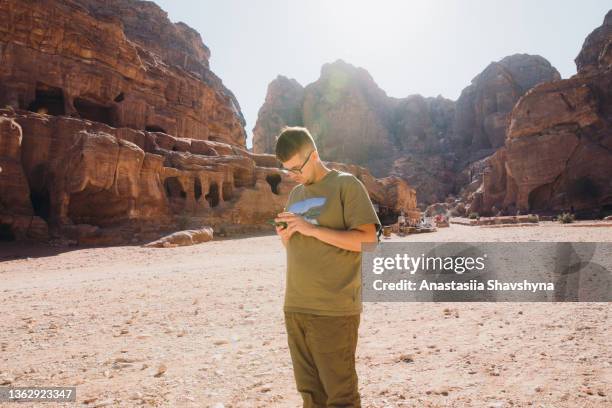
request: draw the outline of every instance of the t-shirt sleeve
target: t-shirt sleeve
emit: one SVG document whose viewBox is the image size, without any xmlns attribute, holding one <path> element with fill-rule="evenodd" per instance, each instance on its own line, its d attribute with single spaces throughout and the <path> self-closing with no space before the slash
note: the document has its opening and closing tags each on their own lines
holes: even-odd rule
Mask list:
<svg viewBox="0 0 612 408">
<path fill-rule="evenodd" d="M 378 231 L 382 226 L 365 187 L 361 181 L 355 177 L 351 177 L 345 184 L 343 194 L 343 205 L 344 219 L 348 229 L 353 229 L 361 225 L 368 224 L 375 224 Z"/>
</svg>

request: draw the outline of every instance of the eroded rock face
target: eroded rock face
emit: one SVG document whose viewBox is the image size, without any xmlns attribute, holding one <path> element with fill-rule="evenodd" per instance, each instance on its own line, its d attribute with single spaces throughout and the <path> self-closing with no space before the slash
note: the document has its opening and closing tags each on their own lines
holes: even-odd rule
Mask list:
<svg viewBox="0 0 612 408">
<path fill-rule="evenodd" d="M 274 157 L 246 152 L 244 122 L 236 99 L 208 67 L 210 53 L 197 32 L 181 23 L 171 24 L 165 12 L 152 2 L 125 0 L 16 1 L 8 0 L 0 3 L 0 87 L 0 114 L 0 239 L 24 239 L 65 238 L 78 243 L 96 244 L 155 238 L 162 232 L 176 229 L 183 216 L 207 225 L 259 225 L 283 207 L 289 187 L 276 167 Z"/>
<path fill-rule="evenodd" d="M 180 138 L 161 133 L 139 131 L 127 128 L 113 128 L 103 124 L 73 118 L 0 110 L 0 232 L 2 239 L 45 239 L 50 231 L 51 237 L 65 238 L 80 244 L 108 244 L 155 239 L 161 234 L 181 227 L 181 223 L 213 226 L 217 229 L 231 231 L 246 228 L 270 228 L 265 222 L 281 211 L 295 183 L 279 170 L 274 155 L 256 154 L 226 143 Z M 416 194 L 401 179 L 375 179 L 363 167 L 334 164 L 337 168 L 353 173 L 363 181 L 375 202 L 393 211 L 411 211 L 416 207 Z"/>
<path fill-rule="evenodd" d="M 280 76 L 270 84 L 265 103 L 261 108 L 255 128 L 253 142 L 255 151 L 273 153 L 276 137 L 283 125 L 293 125 L 306 126 L 313 136 L 319 149 L 326 160 L 349 163 L 366 166 L 377 176 L 386 175 L 392 160 L 387 158 L 393 154 L 392 139 L 389 127 L 391 99 L 377 86 L 367 71 L 339 60 L 331 64 L 326 64 L 322 67 L 320 79 L 304 88 L 294 80 L 289 80 Z"/>
<path fill-rule="evenodd" d="M 27 184 L 21 164 L 21 155 L 22 131 L 21 126 L 13 120 L 0 117 L 0 135 L 2 135 L 2 142 L 0 145 L 0 210 L 12 209 L 13 213 L 24 215 L 32 215 L 29 200 L 29 192 L 27 188 Z"/>
<path fill-rule="evenodd" d="M 274 153 L 276 137 L 281 129 L 285 126 L 301 126 L 303 122 L 302 115 L 302 107 L 304 96 L 304 89 L 296 80 L 287 78 L 279 75 L 276 79 L 269 84 L 265 101 L 258 113 L 258 120 L 253 131 L 253 152 L 258 153 Z"/>
<path fill-rule="evenodd" d="M 416 191 L 406 183 L 403 179 L 394 176 L 390 176 L 380 179 L 374 178 L 367 169 L 359 166 L 333 162 L 326 162 L 326 165 L 331 168 L 353 174 L 362 182 L 368 191 L 373 204 L 378 208 L 378 213 L 383 225 L 395 223 L 399 214 L 403 211 L 407 219 L 414 221 L 419 221 L 421 213 L 417 208 L 417 198 Z"/>
<path fill-rule="evenodd" d="M 129 0 L 112 0 L 101 2 L 93 0 L 58 1 L 54 0 L 29 1 L 8 0 L 0 2 L 0 18 L 4 22 L 0 27 L 0 105 L 54 115 L 64 115 L 108 124 L 113 127 L 127 127 L 139 130 L 158 131 L 186 138 L 220 141 L 245 147 L 244 121 L 237 100 L 208 67 L 209 52 L 196 32 L 182 23 L 174 24 L 169 21 L 165 12 L 152 2 Z"/>
<path fill-rule="evenodd" d="M 103 124 L 71 118 L 0 110 L 0 212 L 5 230 L 10 229 L 14 239 L 28 236 L 32 219 L 49 225 L 53 236 L 65 236 L 78 242 L 91 244 L 125 242 L 134 237 L 141 239 L 174 229 L 184 216 L 192 222 L 206 223 L 216 227 L 227 224 L 243 226 L 262 225 L 282 208 L 293 185 L 276 167 L 264 167 L 276 161 L 273 156 L 253 154 L 239 147 L 223 143 L 172 137 L 166 134 L 138 131 L 127 128 L 113 128 Z"/>
<path fill-rule="evenodd" d="M 392 175 L 402 178 L 418 191 L 420 202 L 429 203 L 444 200 L 450 193 L 456 193 L 471 181 L 464 170 L 472 163 L 490 155 L 503 145 L 509 122 L 509 113 L 520 97 L 537 83 L 560 79 L 559 73 L 542 57 L 523 54 L 517 54 L 492 63 L 465 88 L 459 100 L 455 102 L 441 97 L 427 98 L 417 95 L 399 99 L 388 97 L 376 84 L 368 72 L 341 61 L 324 65 L 319 80 L 303 88 L 296 82 L 280 77 L 270 84 L 268 95 L 261 109 L 254 132 L 254 144 L 260 152 L 272 153 L 276 136 L 284 125 L 305 125 L 316 139 L 318 148 L 325 159 L 362 165 L 366 167 L 377 177 Z"/>
<path fill-rule="evenodd" d="M 493 62 L 472 80 L 472 84 L 463 90 L 457 102 L 453 137 L 461 154 L 465 156 L 469 163 L 489 155 L 504 144 L 506 133 L 509 123 L 509 115 L 519 98 L 535 85 L 544 82 L 559 80 L 561 75 L 547 60 L 540 56 L 524 54 L 516 54 L 504 58 L 498 62 Z"/>
<path fill-rule="evenodd" d="M 588 217 L 600 215 L 612 210 L 612 63 L 610 51 L 612 40 L 612 13 L 608 12 L 603 25 L 588 36 L 576 61 L 579 72 L 570 79 L 538 85 L 523 96 L 513 110 L 503 152 L 499 153 L 489 174 L 485 175 L 483 190 L 485 211 L 494 205 L 498 208 L 516 208 L 521 211 L 540 212 L 557 212 L 574 210 Z"/>
<path fill-rule="evenodd" d="M 33 239 L 43 240 L 49 236 L 46 222 L 34 214 L 31 204 L 27 180 L 21 164 L 21 154 L 22 132 L 21 126 L 14 120 L 0 116 L 0 240 Z"/>
<path fill-rule="evenodd" d="M 598 27 L 587 37 L 579 54 L 575 60 L 578 72 L 587 75 L 591 73 L 599 73 L 603 70 L 609 69 L 612 64 L 612 47 L 610 43 L 610 39 L 612 30 L 612 9 L 606 14 L 602 26 Z"/>
<path fill-rule="evenodd" d="M 393 155 L 393 145 L 389 125 L 391 100 L 376 84 L 366 70 L 357 68 L 340 60 L 332 64 L 325 64 L 321 70 L 321 78 L 305 88 L 303 108 L 303 123 L 310 131 L 323 155 L 326 160 L 355 164 L 365 166 L 378 177 L 385 175 L 390 166 L 389 157 Z"/>
</svg>

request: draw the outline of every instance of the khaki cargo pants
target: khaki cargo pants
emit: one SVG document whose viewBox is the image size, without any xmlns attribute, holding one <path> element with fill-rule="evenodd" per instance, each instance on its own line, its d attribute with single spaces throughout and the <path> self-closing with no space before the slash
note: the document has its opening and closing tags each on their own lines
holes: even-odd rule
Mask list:
<svg viewBox="0 0 612 408">
<path fill-rule="evenodd" d="M 358 380 L 355 368 L 355 356 L 360 318 L 360 314 L 349 316 L 324 316 L 292 312 L 284 312 L 290 354 L 292 360 L 296 385 L 304 401 L 303 408 L 360 408 L 361 404 L 358 389 Z"/>
</svg>

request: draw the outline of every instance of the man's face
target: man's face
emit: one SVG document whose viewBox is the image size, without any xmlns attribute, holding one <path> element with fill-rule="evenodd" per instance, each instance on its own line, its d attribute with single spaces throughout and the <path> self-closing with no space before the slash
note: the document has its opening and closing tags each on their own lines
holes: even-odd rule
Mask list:
<svg viewBox="0 0 612 408">
<path fill-rule="evenodd" d="M 298 153 L 285 162 L 282 162 L 283 168 L 287 170 L 289 177 L 294 181 L 301 184 L 311 184 L 314 179 L 314 166 L 313 164 L 317 156 L 317 152 L 311 149 Z"/>
</svg>

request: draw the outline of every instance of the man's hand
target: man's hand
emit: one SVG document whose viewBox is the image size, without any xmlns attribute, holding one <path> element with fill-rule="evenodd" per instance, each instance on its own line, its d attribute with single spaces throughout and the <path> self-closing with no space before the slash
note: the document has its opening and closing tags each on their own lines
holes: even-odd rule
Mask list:
<svg viewBox="0 0 612 408">
<path fill-rule="evenodd" d="M 289 239 L 293 233 L 298 232 L 306 236 L 312 236 L 315 228 L 317 227 L 307 221 L 302 217 L 293 213 L 289 212 L 282 212 L 277 215 L 276 222 L 287 222 L 286 234 L 288 234 Z"/>
<path fill-rule="evenodd" d="M 377 243 L 376 228 L 375 224 L 364 224 L 347 231 L 328 228 L 311 224 L 302 217 L 290 212 L 281 212 L 275 219 L 276 223 L 282 221 L 287 223 L 287 227 L 283 232 L 282 227 L 277 227 L 277 233 L 282 237 L 284 246 L 294 233 L 298 232 L 306 236 L 310 236 L 334 246 L 351 251 L 360 252 L 362 243 Z"/>
<path fill-rule="evenodd" d="M 284 246 L 286 246 L 287 243 L 290 237 L 290 235 L 289 235 L 286 227 L 282 225 L 278 225 L 274 228 L 276 229 L 276 233 L 279 235 Z"/>
</svg>

